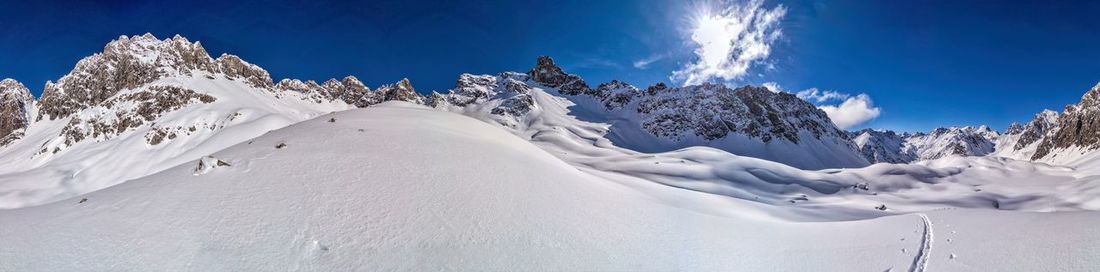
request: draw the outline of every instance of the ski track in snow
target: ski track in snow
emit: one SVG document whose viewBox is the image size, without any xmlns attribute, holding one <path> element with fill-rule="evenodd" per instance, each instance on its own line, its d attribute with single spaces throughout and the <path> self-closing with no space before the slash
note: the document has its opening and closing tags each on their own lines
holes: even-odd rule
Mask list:
<svg viewBox="0 0 1100 272">
<path fill-rule="evenodd" d="M 917 252 L 917 256 L 915 257 L 913 265 L 910 271 L 915 272 L 922 272 L 926 270 L 927 265 L 931 250 L 931 246 L 933 238 L 933 234 L 932 223 L 926 214 L 920 213 L 916 213 L 922 220 L 924 225 L 923 232 L 923 238 L 921 242 L 921 249 Z"/>
</svg>

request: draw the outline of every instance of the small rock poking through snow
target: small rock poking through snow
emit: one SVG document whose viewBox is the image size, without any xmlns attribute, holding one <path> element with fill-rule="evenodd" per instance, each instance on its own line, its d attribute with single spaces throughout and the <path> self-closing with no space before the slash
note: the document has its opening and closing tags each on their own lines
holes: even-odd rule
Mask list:
<svg viewBox="0 0 1100 272">
<path fill-rule="evenodd" d="M 212 156 L 207 156 L 200 159 L 198 165 L 194 171 L 194 175 L 201 175 L 209 173 L 216 168 L 223 167 L 227 167 L 231 166 L 229 163 L 222 160 L 217 159 Z"/>
</svg>

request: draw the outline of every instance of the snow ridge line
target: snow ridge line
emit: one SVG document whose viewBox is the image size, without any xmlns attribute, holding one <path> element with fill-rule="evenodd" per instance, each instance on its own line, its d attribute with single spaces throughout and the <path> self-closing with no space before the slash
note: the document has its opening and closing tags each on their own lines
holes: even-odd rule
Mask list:
<svg viewBox="0 0 1100 272">
<path fill-rule="evenodd" d="M 932 222 L 926 214 L 920 213 L 916 213 L 921 218 L 924 224 L 924 229 L 923 238 L 921 244 L 921 249 L 917 252 L 917 256 L 915 257 L 913 265 L 910 270 L 912 272 L 922 272 L 926 270 L 927 265 L 931 250 L 931 246 L 933 238 L 933 233 Z"/>
</svg>

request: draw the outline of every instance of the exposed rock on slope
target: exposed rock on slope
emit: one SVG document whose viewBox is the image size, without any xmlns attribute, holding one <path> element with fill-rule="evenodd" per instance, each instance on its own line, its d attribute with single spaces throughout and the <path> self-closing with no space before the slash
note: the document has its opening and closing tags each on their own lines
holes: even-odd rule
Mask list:
<svg viewBox="0 0 1100 272">
<path fill-rule="evenodd" d="M 1067 106 L 1063 112 L 1058 118 L 1056 131 L 1042 141 L 1032 158 L 1034 160 L 1056 155 L 1057 151 L 1074 147 L 1079 148 L 1081 152 L 1095 150 L 1100 148 L 1100 83 L 1084 94 L 1079 104 Z"/>
<path fill-rule="evenodd" d="M 0 82 L 0 146 L 4 146 L 13 141 L 22 137 L 25 130 L 32 120 L 34 112 L 34 99 L 27 88 L 19 82 L 12 79 L 5 79 Z"/>
<path fill-rule="evenodd" d="M 98 53 L 79 61 L 72 71 L 55 83 L 47 83 L 40 100 L 40 112 L 38 119 L 47 118 L 51 120 L 66 117 L 77 111 L 100 104 L 123 90 L 136 88 L 160 79 L 173 76 L 191 76 L 197 72 L 205 72 L 207 76 L 219 75 L 231 79 L 239 79 L 257 88 L 265 88 L 273 85 L 267 72 L 232 55 L 223 55 L 217 59 L 212 59 L 198 41 L 193 43 L 178 35 L 171 39 L 159 40 L 150 34 L 132 37 L 122 36 L 106 45 L 102 53 Z"/>
<path fill-rule="evenodd" d="M 553 59 L 548 56 L 540 56 L 537 60 L 536 66 L 527 73 L 531 78 L 534 81 L 549 87 L 558 88 L 561 94 L 574 95 L 592 92 L 587 83 L 577 75 L 569 74 L 565 73 L 561 68 L 554 63 Z"/>
</svg>

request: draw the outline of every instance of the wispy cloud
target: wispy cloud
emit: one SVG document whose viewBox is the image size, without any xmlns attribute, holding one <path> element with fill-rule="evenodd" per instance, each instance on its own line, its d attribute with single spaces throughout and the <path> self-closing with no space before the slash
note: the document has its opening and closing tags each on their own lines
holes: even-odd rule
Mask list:
<svg viewBox="0 0 1100 272">
<path fill-rule="evenodd" d="M 595 57 L 583 58 L 578 64 L 572 65 L 577 68 L 621 68 L 622 66 L 618 63 L 607 59 Z"/>
<path fill-rule="evenodd" d="M 670 78 L 675 81 L 681 81 L 685 85 L 693 85 L 717 79 L 725 81 L 736 80 L 747 74 L 750 67 L 767 59 L 771 53 L 771 44 L 782 35 L 780 20 L 786 15 L 786 7 L 779 5 L 771 9 L 763 8 L 763 0 L 751 0 L 744 3 L 724 2 L 725 7 L 713 12 L 704 9 L 697 16 L 694 28 L 691 35 L 691 41 L 696 47 L 694 51 L 697 59 L 674 72 Z"/>
<path fill-rule="evenodd" d="M 639 69 L 647 69 L 649 65 L 653 63 L 661 60 L 666 58 L 667 54 L 657 54 L 649 56 L 643 59 L 637 60 L 633 62 L 633 67 Z"/>
<path fill-rule="evenodd" d="M 843 100 L 849 98 L 851 95 L 834 91 L 820 91 L 816 88 L 811 88 L 797 93 L 796 92 L 796 96 L 802 99 L 815 102 L 820 103 L 826 102 L 832 100 Z"/>
</svg>

